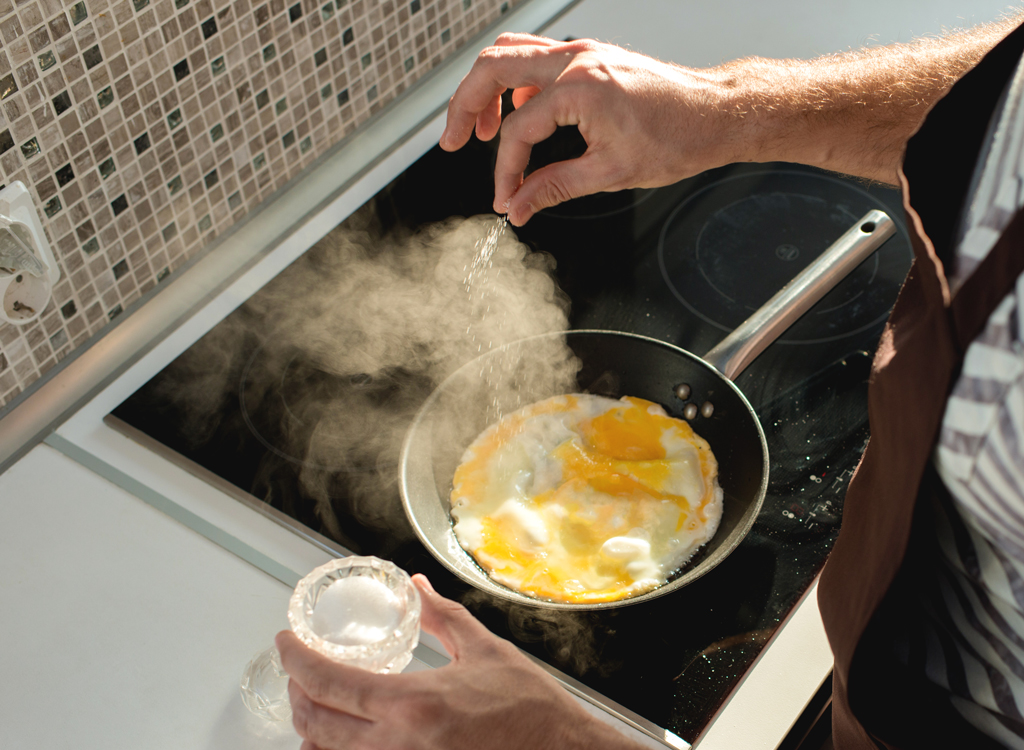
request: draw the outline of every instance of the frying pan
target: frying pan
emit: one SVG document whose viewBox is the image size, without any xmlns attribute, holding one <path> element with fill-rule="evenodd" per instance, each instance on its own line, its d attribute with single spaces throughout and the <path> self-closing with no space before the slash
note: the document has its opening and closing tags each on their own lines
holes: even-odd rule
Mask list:
<svg viewBox="0 0 1024 750">
<path fill-rule="evenodd" d="M 755 413 L 733 380 L 775 339 L 895 232 L 895 225 L 885 213 L 873 209 L 862 218 L 798 276 L 702 358 L 665 342 L 629 333 L 594 330 L 579 330 L 527 338 L 494 350 L 466 364 L 441 383 L 422 406 L 406 436 L 400 463 L 400 485 L 405 511 L 420 540 L 440 562 L 463 580 L 499 598 L 541 608 L 572 610 L 605 609 L 644 602 L 680 589 L 713 569 L 742 541 L 758 515 L 767 488 L 769 463 L 766 438 Z M 613 397 L 632 395 L 661 404 L 673 417 L 688 417 L 696 432 L 708 441 L 719 463 L 719 481 L 724 493 L 723 516 L 715 536 L 663 586 L 626 599 L 596 603 L 568 603 L 536 599 L 495 582 L 460 545 L 453 531 L 449 501 L 454 472 L 467 446 L 490 424 L 521 407 L 555 395 L 582 391 Z"/>
</svg>

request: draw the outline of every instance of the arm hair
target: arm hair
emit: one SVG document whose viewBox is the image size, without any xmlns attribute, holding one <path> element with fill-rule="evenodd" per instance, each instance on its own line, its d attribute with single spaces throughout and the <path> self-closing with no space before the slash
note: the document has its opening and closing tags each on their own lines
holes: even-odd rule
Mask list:
<svg viewBox="0 0 1024 750">
<path fill-rule="evenodd" d="M 746 58 L 704 71 L 718 87 L 721 112 L 734 126 L 726 128 L 735 151 L 732 160 L 753 162 L 784 161 L 802 163 L 895 185 L 906 144 L 933 105 L 969 70 L 1024 19 L 1024 14 L 1017 14 L 970 30 L 951 32 L 935 38 L 835 54 L 809 61 Z"/>
</svg>

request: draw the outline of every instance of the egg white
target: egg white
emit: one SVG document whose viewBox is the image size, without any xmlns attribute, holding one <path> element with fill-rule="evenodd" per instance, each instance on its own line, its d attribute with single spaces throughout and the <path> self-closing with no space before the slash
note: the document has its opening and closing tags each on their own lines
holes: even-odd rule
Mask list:
<svg viewBox="0 0 1024 750">
<path fill-rule="evenodd" d="M 467 449 L 454 478 L 450 504 L 455 533 L 460 543 L 496 581 L 534 597 L 567 602 L 611 601 L 636 595 L 661 585 L 713 536 L 721 519 L 723 494 L 717 479 L 718 467 L 709 445 L 682 420 L 672 419 L 657 404 L 629 397 L 617 400 L 586 394 L 573 394 L 540 401 L 502 419 L 483 432 Z"/>
</svg>

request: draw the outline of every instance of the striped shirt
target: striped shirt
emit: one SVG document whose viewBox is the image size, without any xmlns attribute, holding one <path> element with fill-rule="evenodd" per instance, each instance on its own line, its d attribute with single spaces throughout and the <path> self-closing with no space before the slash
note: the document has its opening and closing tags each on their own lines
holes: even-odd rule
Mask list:
<svg viewBox="0 0 1024 750">
<path fill-rule="evenodd" d="M 909 623 L 896 648 L 903 662 L 923 668 L 929 680 L 949 691 L 951 704 L 969 723 L 1007 747 L 1024 749 L 1024 275 L 987 320 L 986 327 L 967 349 L 961 372 L 946 405 L 940 435 L 932 460 L 952 499 L 952 507 L 934 507 L 939 558 L 933 583 L 921 591 L 922 622 Z M 955 293 L 989 252 L 1015 213 L 1024 206 L 1024 65 L 1020 63 L 989 126 L 988 150 L 979 161 L 949 275 L 951 290 Z"/>
</svg>

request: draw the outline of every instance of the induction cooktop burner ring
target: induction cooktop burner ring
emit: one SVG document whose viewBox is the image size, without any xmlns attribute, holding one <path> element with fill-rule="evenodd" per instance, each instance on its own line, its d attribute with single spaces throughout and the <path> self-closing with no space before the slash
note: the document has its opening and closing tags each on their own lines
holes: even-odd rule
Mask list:
<svg viewBox="0 0 1024 750">
<path fill-rule="evenodd" d="M 730 175 L 715 180 L 691 194 L 670 212 L 659 233 L 657 251 L 660 274 L 675 298 L 702 321 L 728 334 L 870 209 L 892 210 L 870 193 L 847 180 L 813 172 L 775 168 Z M 902 217 L 894 216 L 899 232 L 779 338 L 778 343 L 786 345 L 820 344 L 853 336 L 881 325 L 889 315 L 891 291 L 902 283 L 912 253 Z"/>
<path fill-rule="evenodd" d="M 725 290 L 717 288 L 716 281 L 708 274 L 706 264 L 698 262 L 698 267 L 701 274 L 705 279 L 708 285 L 726 299 L 742 304 L 741 300 L 734 300 Z M 702 249 L 707 243 L 703 241 L 705 233 L 709 229 L 706 223 L 698 234 L 696 246 L 696 257 L 700 262 Z M 867 280 L 869 284 L 873 282 L 878 273 L 879 265 L 877 254 L 873 254 L 868 260 L 871 267 L 870 276 Z M 840 303 L 818 312 L 832 312 L 840 309 L 862 295 L 864 290 L 858 290 L 852 297 Z M 798 254 L 799 249 L 792 245 L 781 245 L 776 248 L 776 253 L 784 255 Z M 724 207 L 721 211 L 727 211 L 747 199 L 742 199 Z M 682 209 L 686 205 L 685 201 L 676 210 Z M 850 215 L 851 224 L 857 217 Z M 675 212 L 673 213 L 666 222 L 671 221 Z"/>
<path fill-rule="evenodd" d="M 251 408 L 246 398 L 247 384 L 250 380 L 250 374 L 255 363 L 266 347 L 265 342 L 255 349 L 246 364 L 241 374 L 239 386 L 239 406 L 241 415 L 251 434 L 270 452 L 291 464 L 317 470 L 334 473 L 369 473 L 371 470 L 351 466 L 346 464 L 326 465 L 294 456 L 282 450 L 263 434 L 253 417 Z M 305 424 L 283 395 L 286 390 L 285 385 L 289 371 L 302 354 L 296 350 L 294 354 L 286 360 L 278 381 L 281 405 L 288 417 L 299 424 Z M 355 376 L 349 380 L 356 386 L 360 384 Z"/>
</svg>

